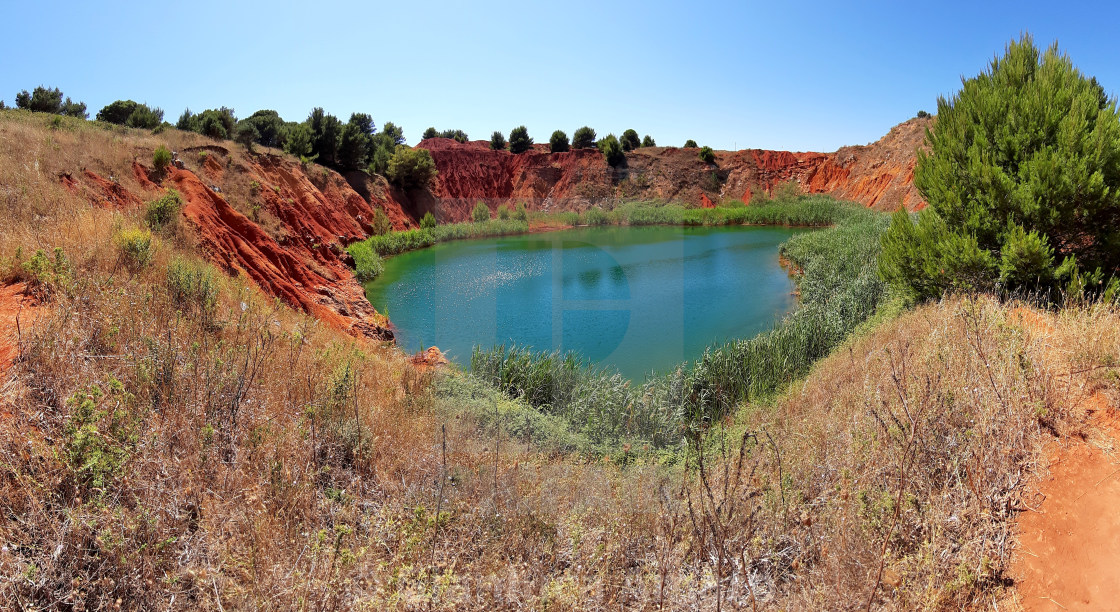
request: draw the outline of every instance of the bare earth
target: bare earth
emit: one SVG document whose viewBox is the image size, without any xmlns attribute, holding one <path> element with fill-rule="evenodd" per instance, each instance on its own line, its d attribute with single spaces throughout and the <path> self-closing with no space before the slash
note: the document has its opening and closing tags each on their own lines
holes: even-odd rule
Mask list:
<svg viewBox="0 0 1120 612">
<path fill-rule="evenodd" d="M 1120 442 L 1120 414 L 1102 393 L 1090 397 L 1084 404 L 1094 431 L 1085 440 L 1074 438 L 1052 443 L 1048 450 L 1049 474 L 1037 484 L 1037 494 L 1027 499 L 1035 508 L 1019 516 L 1019 548 L 1011 565 L 1022 609 L 1028 611 L 1090 610 L 1120 612 L 1120 456 L 1116 453 Z"/>
</svg>

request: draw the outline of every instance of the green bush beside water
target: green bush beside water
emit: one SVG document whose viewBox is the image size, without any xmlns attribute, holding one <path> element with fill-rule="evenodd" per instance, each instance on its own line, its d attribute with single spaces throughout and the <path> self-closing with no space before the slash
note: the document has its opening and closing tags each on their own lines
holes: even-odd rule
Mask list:
<svg viewBox="0 0 1120 612">
<path fill-rule="evenodd" d="M 470 223 L 456 223 L 390 233 L 371 237 L 364 241 L 352 245 L 347 249 L 354 260 L 356 276 L 361 281 L 371 280 L 379 276 L 384 267 L 381 258 L 433 245 L 437 243 L 451 240 L 520 234 L 528 231 L 528 224 L 522 221 L 506 219 L 493 220 Z"/>
<path fill-rule="evenodd" d="M 529 220 L 575 226 L 580 225 L 678 225 L 701 226 L 752 225 L 776 225 L 822 227 L 836 224 L 853 215 L 869 214 L 859 205 L 840 201 L 821 195 L 800 195 L 768 200 L 762 199 L 751 207 L 735 200 L 712 209 L 690 208 L 676 204 L 656 202 L 630 202 L 619 205 L 611 210 L 595 207 L 580 213 L 565 211 L 550 213 L 528 212 L 520 202 L 510 217 L 475 222 L 434 225 L 434 217 L 427 223 L 421 223 L 421 228 L 373 236 L 362 242 L 351 245 L 348 250 L 353 259 L 357 278 L 364 282 L 378 277 L 384 268 L 380 258 L 430 246 L 449 240 L 513 235 L 528 232 Z"/>
</svg>

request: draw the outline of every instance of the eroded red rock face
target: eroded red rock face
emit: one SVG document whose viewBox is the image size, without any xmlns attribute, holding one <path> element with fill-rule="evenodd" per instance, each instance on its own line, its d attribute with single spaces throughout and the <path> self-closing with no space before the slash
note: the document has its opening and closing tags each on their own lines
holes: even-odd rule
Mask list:
<svg viewBox="0 0 1120 612">
<path fill-rule="evenodd" d="M 490 150 L 486 141 L 460 143 L 447 139 L 429 139 L 417 146 L 430 150 L 439 173 L 431 193 L 412 200 L 419 214 L 433 209 L 441 220 L 464 221 L 479 200 L 494 206 L 506 200 L 523 201 L 533 210 L 581 210 L 603 200 L 635 198 L 682 201 L 700 206 L 730 199 L 741 199 L 748 204 L 755 194 L 768 193 L 782 182 L 793 181 L 806 193 L 823 193 L 858 202 L 877 210 L 920 209 L 926 205 L 912 184 L 917 150 L 922 146 L 929 119 L 913 119 L 897 126 L 879 141 L 865 146 L 846 147 L 832 153 L 749 150 L 716 153 L 715 166 L 700 161 L 694 150 L 665 147 L 641 148 L 628 153 L 626 166 L 612 169 L 594 149 L 552 154 L 539 147 L 520 155 Z"/>
<path fill-rule="evenodd" d="M 141 206 L 172 186 L 182 194 L 185 202 L 182 214 L 195 230 L 206 257 L 229 273 L 246 275 L 267 293 L 354 335 L 390 339 L 387 321 L 373 310 L 347 264 L 346 246 L 371 234 L 377 209 L 384 211 L 395 229 L 411 228 L 429 210 L 443 222 L 466 220 L 479 200 L 495 209 L 499 204 L 523 202 L 533 210 L 577 210 L 625 199 L 673 200 L 706 207 L 738 197 L 746 202 L 791 180 L 804 192 L 826 193 L 882 210 L 923 208 L 924 204 L 913 185 L 915 155 L 930 121 L 914 119 L 898 126 L 876 143 L 823 154 L 757 150 L 717 152 L 715 165 L 699 161 L 696 151 L 660 146 L 631 151 L 624 166 L 612 169 L 595 148 L 553 154 L 542 144 L 520 155 L 490 150 L 487 142 L 458 143 L 448 139 L 429 139 L 418 146 L 430 150 L 439 173 L 432 188 L 403 192 L 390 186 L 383 178 L 357 172 L 344 178 L 334 171 L 268 153 L 252 154 L 215 145 L 192 148 L 208 152 L 192 169 L 173 167 L 158 173 L 133 160 L 125 185 L 116 177 L 105 178 L 89 170 L 60 174 L 59 180 L 67 190 L 100 206 L 127 209 Z"/>
<path fill-rule="evenodd" d="M 366 300 L 362 286 L 354 279 L 344 247 L 369 235 L 376 208 L 383 209 L 398 230 L 412 222 L 383 181 L 368 180 L 369 198 L 362 197 L 339 174 L 318 168 L 318 173 L 289 159 L 270 155 L 244 156 L 223 151 L 210 155 L 201 164 L 203 178 L 190 170 L 172 166 L 158 176 L 136 161 L 131 166 L 141 193 L 135 193 L 88 170 L 75 177 L 66 173 L 59 179 L 72 193 L 83 194 L 95 204 L 124 208 L 137 207 L 159 195 L 162 189 L 175 188 L 184 200 L 182 215 L 194 230 L 203 253 L 213 263 L 230 274 L 245 275 L 268 294 L 354 335 L 383 339 L 392 338 L 386 322 Z M 234 208 L 219 183 L 229 184 L 233 180 L 254 184 L 250 198 L 271 217 L 267 224 Z M 215 157 L 219 154 L 226 156 L 222 164 Z"/>
</svg>

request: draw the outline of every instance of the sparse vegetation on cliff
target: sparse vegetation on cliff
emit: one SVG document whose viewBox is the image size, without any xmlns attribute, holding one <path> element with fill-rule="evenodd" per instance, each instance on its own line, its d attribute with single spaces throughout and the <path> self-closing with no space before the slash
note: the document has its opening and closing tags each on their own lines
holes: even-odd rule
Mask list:
<svg viewBox="0 0 1120 612">
<path fill-rule="evenodd" d="M 510 152 L 516 154 L 523 153 L 531 149 L 533 143 L 533 139 L 529 137 L 526 126 L 520 126 L 511 130 L 509 138 Z"/>
<path fill-rule="evenodd" d="M 555 130 L 550 138 L 550 151 L 554 153 L 561 152 L 568 152 L 570 147 L 567 135 L 561 130 Z"/>
<path fill-rule="evenodd" d="M 613 167 L 622 164 L 626 158 L 622 146 L 616 137 L 612 134 L 608 134 L 608 136 L 598 141 L 597 145 L 607 163 Z"/>
</svg>

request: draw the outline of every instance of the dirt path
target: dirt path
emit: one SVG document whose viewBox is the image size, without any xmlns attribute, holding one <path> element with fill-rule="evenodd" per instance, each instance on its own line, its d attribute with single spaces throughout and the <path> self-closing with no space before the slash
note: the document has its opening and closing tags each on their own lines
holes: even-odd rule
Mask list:
<svg viewBox="0 0 1120 612">
<path fill-rule="evenodd" d="M 1030 612 L 1076 610 L 1120 611 L 1120 452 L 1120 413 L 1103 394 L 1096 394 L 1083 404 L 1094 432 L 1085 440 L 1073 438 L 1052 443 L 1048 449 L 1049 474 L 1036 485 L 1038 495 L 1033 496 L 1036 507 L 1019 516 L 1019 547 L 1012 561 L 1012 572 L 1022 609 Z"/>
</svg>

